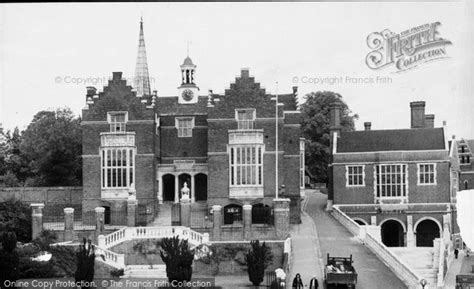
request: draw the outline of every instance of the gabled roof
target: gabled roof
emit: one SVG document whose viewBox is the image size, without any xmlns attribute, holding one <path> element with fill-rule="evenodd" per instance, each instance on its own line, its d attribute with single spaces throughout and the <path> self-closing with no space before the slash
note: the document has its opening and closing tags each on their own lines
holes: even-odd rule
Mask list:
<svg viewBox="0 0 474 289">
<path fill-rule="evenodd" d="M 467 140 L 465 140 L 466 145 L 467 143 L 468 148 L 471 153 L 472 156 L 474 145 L 474 140 L 470 139 Z"/>
<path fill-rule="evenodd" d="M 389 151 L 406 151 L 429 150 L 445 150 L 445 144 L 443 128 L 422 128 L 420 129 L 379 130 L 341 132 L 340 136 L 337 140 L 337 153 L 364 152 Z"/>
</svg>

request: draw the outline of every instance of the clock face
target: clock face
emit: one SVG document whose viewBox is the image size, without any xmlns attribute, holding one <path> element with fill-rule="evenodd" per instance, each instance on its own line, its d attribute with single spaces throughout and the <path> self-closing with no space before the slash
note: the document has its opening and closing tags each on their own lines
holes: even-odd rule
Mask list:
<svg viewBox="0 0 474 289">
<path fill-rule="evenodd" d="M 185 101 L 189 101 L 193 99 L 194 94 L 191 90 L 187 89 L 183 91 L 182 96 Z"/>
</svg>

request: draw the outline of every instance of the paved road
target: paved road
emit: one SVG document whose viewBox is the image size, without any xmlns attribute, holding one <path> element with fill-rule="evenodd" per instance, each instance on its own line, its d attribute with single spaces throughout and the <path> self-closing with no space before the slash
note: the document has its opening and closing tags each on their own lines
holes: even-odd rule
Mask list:
<svg viewBox="0 0 474 289">
<path fill-rule="evenodd" d="M 358 273 L 358 280 L 357 289 L 396 289 L 407 288 L 407 286 L 395 276 L 393 272 L 378 259 L 370 250 L 355 239 L 352 234 L 328 213 L 325 211 L 327 196 L 320 193 L 307 193 L 308 203 L 306 207 L 306 211 L 315 223 L 319 242 L 320 252 L 325 264 L 326 253 L 337 256 L 346 256 L 353 255 L 354 262 L 354 266 Z"/>
</svg>

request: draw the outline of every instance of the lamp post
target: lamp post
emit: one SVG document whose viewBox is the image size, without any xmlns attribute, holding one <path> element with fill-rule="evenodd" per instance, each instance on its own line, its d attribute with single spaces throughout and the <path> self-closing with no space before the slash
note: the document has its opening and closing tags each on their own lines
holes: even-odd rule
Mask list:
<svg viewBox="0 0 474 289">
<path fill-rule="evenodd" d="M 275 140 L 275 189 L 276 199 L 280 198 L 279 197 L 278 191 L 279 187 L 279 183 L 278 162 L 278 82 L 276 82 L 276 86 L 275 105 L 275 133 L 276 131 Z"/>
</svg>

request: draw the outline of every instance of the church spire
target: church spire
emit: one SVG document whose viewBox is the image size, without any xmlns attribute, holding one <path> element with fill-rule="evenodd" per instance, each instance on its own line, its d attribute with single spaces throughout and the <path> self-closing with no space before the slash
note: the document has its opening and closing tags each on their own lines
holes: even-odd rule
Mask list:
<svg viewBox="0 0 474 289">
<path fill-rule="evenodd" d="M 143 26 L 143 16 L 140 22 L 140 26 L 139 41 L 137 58 L 135 74 L 134 83 L 134 87 L 137 92 L 137 96 L 140 97 L 151 94 L 150 85 L 146 53 L 144 37 Z"/>
</svg>

